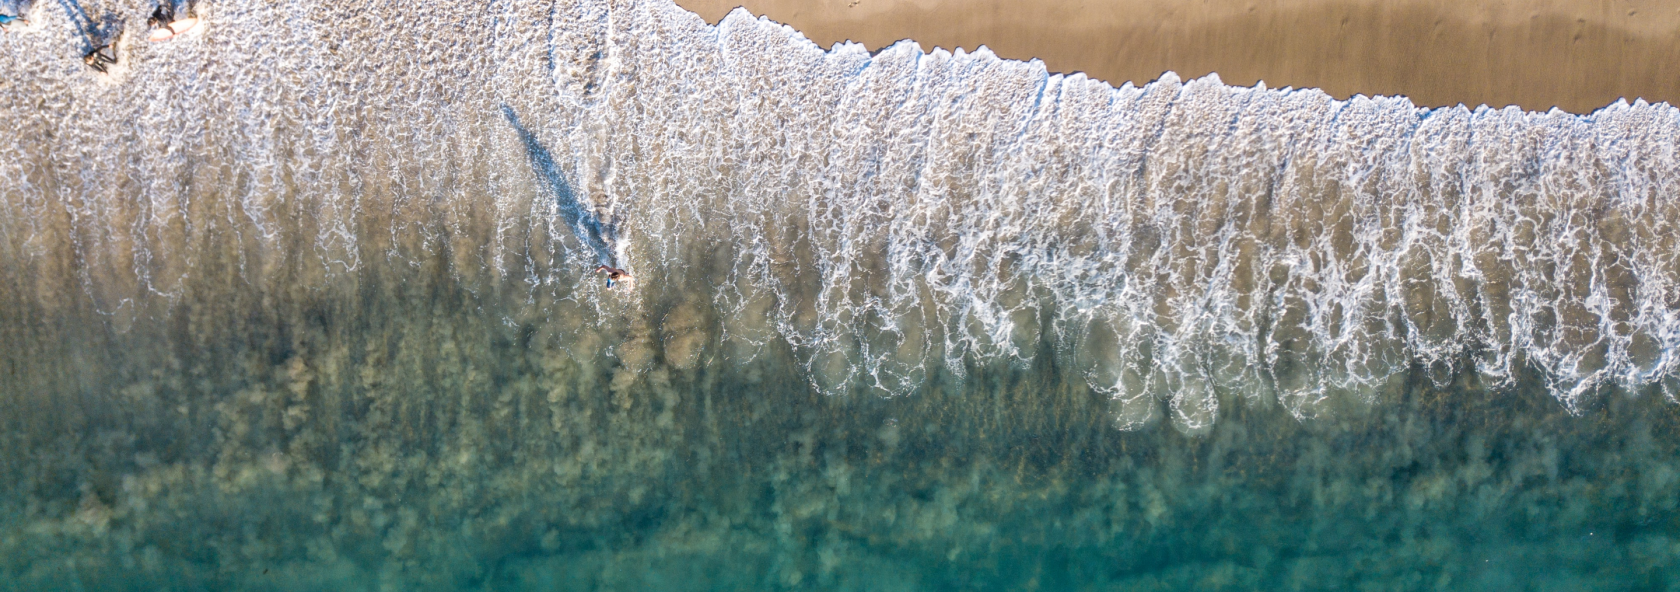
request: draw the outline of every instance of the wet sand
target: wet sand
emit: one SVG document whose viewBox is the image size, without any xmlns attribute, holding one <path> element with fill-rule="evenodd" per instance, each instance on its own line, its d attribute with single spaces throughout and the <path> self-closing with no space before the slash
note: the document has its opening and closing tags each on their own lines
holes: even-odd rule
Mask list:
<svg viewBox="0 0 1680 592">
<path fill-rule="evenodd" d="M 926 49 L 987 46 L 1003 58 L 1043 60 L 1052 72 L 1081 72 L 1116 84 L 1149 82 L 1168 69 L 1187 79 L 1217 72 L 1225 83 L 1248 86 L 1263 80 L 1268 87 L 1317 87 L 1341 99 L 1355 94 L 1407 96 L 1420 105 L 1516 105 L 1539 112 L 1555 107 L 1578 113 L 1589 112 L 1619 99 L 1680 103 L 1680 6 L 1669 0 L 1519 0 L 1471 2 L 1448 0 L 975 0 L 677 0 L 714 24 L 736 5 L 799 29 L 825 48 L 845 39 L 876 49 L 908 37 Z"/>
</svg>

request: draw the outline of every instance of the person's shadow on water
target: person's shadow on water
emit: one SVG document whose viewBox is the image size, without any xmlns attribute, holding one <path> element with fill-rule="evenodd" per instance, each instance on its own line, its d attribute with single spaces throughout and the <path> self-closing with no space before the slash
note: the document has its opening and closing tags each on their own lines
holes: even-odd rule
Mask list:
<svg viewBox="0 0 1680 592">
<path fill-rule="evenodd" d="M 97 24 L 87 13 L 76 0 L 56 0 L 75 27 L 83 43 L 83 54 L 90 54 L 114 43 L 118 35 L 122 30 L 123 20 L 114 13 L 103 16 Z"/>
<path fill-rule="evenodd" d="M 596 254 L 599 263 L 616 267 L 615 255 L 607 242 L 616 240 L 614 228 L 604 224 L 588 209 L 578 201 L 563 173 L 548 150 L 522 124 L 516 113 L 507 104 L 501 104 L 503 114 L 519 135 L 526 148 L 527 155 L 535 172 L 547 184 L 554 196 L 561 216 L 566 225 L 572 229 L 575 236 Z"/>
</svg>

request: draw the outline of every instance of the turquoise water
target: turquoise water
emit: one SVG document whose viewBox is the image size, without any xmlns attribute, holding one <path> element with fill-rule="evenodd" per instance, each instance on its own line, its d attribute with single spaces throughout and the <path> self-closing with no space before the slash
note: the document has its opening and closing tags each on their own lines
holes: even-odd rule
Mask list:
<svg viewBox="0 0 1680 592">
<path fill-rule="evenodd" d="M 1334 100 L 1316 91 L 1228 87 L 1215 78 L 1120 88 L 978 53 L 813 46 L 795 31 L 737 12 L 715 28 L 668 2 L 499 2 L 469 9 L 420 3 L 200 3 L 206 35 L 157 45 L 136 39 L 145 7 L 94 1 L 35 4 L 31 28 L 0 36 L 0 116 L 14 133 L 0 135 L 0 590 L 572 590 L 576 589 L 1095 590 L 1674 590 L 1680 582 L 1680 233 L 1680 112 L 1668 105 L 1617 104 L 1590 115 L 1415 107 L 1401 98 Z M 130 33 L 108 75 L 81 65 L 81 21 Z M 609 289 L 593 267 L 624 267 L 634 280 Z"/>
</svg>

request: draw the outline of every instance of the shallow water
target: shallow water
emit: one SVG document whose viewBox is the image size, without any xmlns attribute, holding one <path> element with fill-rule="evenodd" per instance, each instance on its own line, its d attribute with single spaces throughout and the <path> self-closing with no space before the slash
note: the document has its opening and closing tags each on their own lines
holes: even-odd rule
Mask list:
<svg viewBox="0 0 1680 592">
<path fill-rule="evenodd" d="M 504 2 L 469 11 L 418 2 L 201 4 L 207 35 L 161 45 L 129 40 L 110 75 L 89 74 L 73 19 L 138 32 L 146 15 L 137 5 L 37 1 L 33 29 L 0 37 L 0 115 L 11 129 L 0 141 L 0 589 L 857 589 L 1674 589 L 1680 568 L 1680 267 L 1680 111 L 1667 105 L 1617 104 L 1592 114 L 1417 108 L 1403 99 L 1332 100 L 1318 91 L 1233 88 L 1212 79 L 1118 88 L 989 55 L 813 46 L 794 31 L 738 13 L 714 28 L 668 2 Z M 613 290 L 589 270 L 601 263 L 629 269 L 635 280 Z"/>
</svg>

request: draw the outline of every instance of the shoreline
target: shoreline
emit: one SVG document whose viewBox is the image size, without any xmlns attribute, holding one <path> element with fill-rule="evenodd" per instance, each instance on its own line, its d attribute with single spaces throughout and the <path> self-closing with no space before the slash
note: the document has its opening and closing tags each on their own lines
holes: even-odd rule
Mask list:
<svg viewBox="0 0 1680 592">
<path fill-rule="evenodd" d="M 796 28 L 825 49 L 848 39 L 874 50 L 910 38 L 925 50 L 988 47 L 1000 57 L 1019 60 L 1041 59 L 1051 72 L 1081 72 L 1114 85 L 1147 83 L 1169 70 L 1188 80 L 1217 72 L 1225 83 L 1238 86 L 1317 88 L 1341 100 L 1354 95 L 1406 96 L 1421 107 L 1516 105 L 1533 112 L 1558 108 L 1583 115 L 1619 100 L 1680 104 L 1680 8 L 1655 1 L 1514 0 L 1474 6 L 1442 0 L 1286 0 L 1265 5 L 1243 1 L 1108 0 L 1091 4 L 1077 0 L 983 0 L 972 3 L 935 0 L 677 0 L 713 25 L 736 6 Z"/>
</svg>

